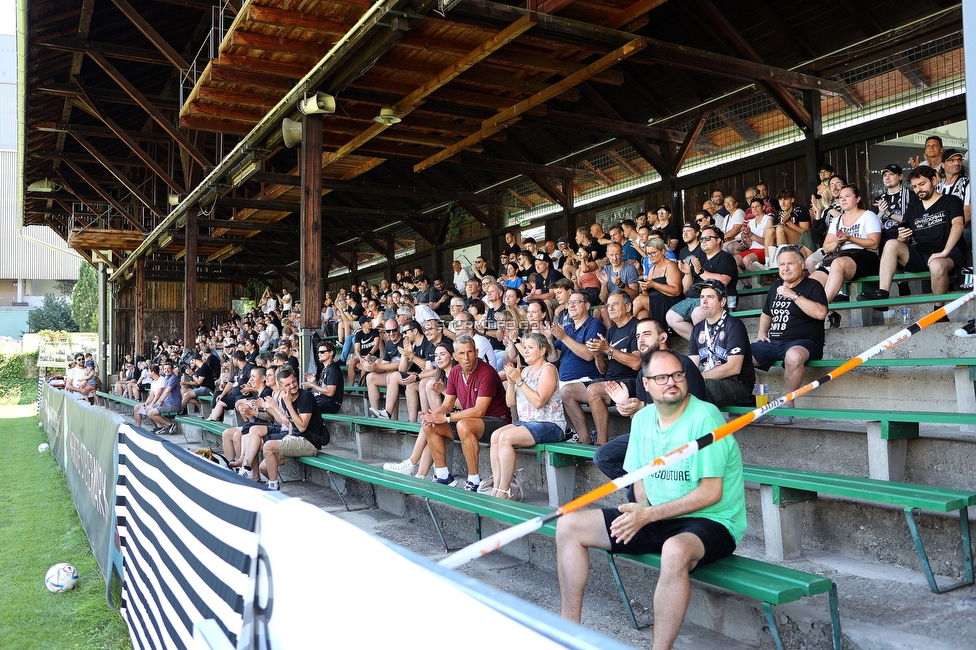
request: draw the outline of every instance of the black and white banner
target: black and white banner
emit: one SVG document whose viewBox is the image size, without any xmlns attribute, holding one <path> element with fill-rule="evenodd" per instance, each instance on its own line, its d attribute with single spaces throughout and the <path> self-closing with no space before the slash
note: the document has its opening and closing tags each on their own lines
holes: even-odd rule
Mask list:
<svg viewBox="0 0 976 650">
<path fill-rule="evenodd" d="M 134 648 L 193 648 L 194 624 L 207 619 L 214 620 L 232 645 L 239 648 L 238 637 L 249 638 L 255 568 L 254 559 L 258 554 L 257 511 L 263 505 L 257 485 L 130 424 L 119 427 L 119 478 L 116 493 L 117 526 L 122 548 L 124 578 L 122 614 L 128 624 Z"/>
</svg>

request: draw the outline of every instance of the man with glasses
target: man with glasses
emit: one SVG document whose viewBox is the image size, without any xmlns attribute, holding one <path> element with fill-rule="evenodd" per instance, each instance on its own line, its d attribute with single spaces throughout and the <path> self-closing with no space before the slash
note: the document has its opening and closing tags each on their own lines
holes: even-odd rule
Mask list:
<svg viewBox="0 0 976 650">
<path fill-rule="evenodd" d="M 573 291 L 566 305 L 567 319 L 558 319 L 552 326 L 553 345 L 560 354 L 559 375 L 559 386 L 561 390 L 571 383 L 578 382 L 583 391 L 591 383 L 600 379 L 601 375 L 596 366 L 593 353 L 586 347 L 586 342 L 600 337 L 606 334 L 606 328 L 602 322 L 589 314 L 590 304 L 588 295 L 580 291 Z"/>
<path fill-rule="evenodd" d="M 410 421 L 416 421 L 420 406 L 418 389 L 422 378 L 421 373 L 432 368 L 432 363 L 427 360 L 433 358 L 433 346 L 426 337 L 422 327 L 418 321 L 410 320 L 401 327 L 402 341 L 398 349 L 399 357 L 396 369 L 385 374 L 386 385 L 385 409 L 379 409 L 379 391 L 376 387 L 376 405 L 369 408 L 370 415 L 384 419 L 398 419 L 399 396 L 401 387 L 407 387 L 408 417 Z M 371 397 L 371 405 L 374 403 Z M 413 391 L 409 390 L 413 386 Z"/>
<path fill-rule="evenodd" d="M 593 460 L 595 465 L 612 480 L 625 475 L 624 464 L 630 433 L 626 433 L 615 438 L 596 449 Z M 666 325 L 657 319 L 646 318 L 639 321 L 637 325 L 638 348 L 643 365 L 647 363 L 651 355 L 658 350 L 668 350 L 667 343 L 668 336 Z M 620 415 L 631 418 L 644 407 L 653 402 L 642 381 L 637 383 L 636 394 L 631 395 L 624 386 L 615 382 L 608 382 L 607 391 L 613 400 Z M 709 401 L 705 382 L 696 364 L 686 355 L 678 355 L 685 376 L 688 392 L 699 400 Z M 633 487 L 628 490 L 628 500 L 634 501 Z"/>
<path fill-rule="evenodd" d="M 729 435 L 689 457 L 634 484 L 636 501 L 613 508 L 576 511 L 559 518 L 557 525 L 557 570 L 561 593 L 561 617 L 580 622 L 583 595 L 589 572 L 589 548 L 599 548 L 615 553 L 661 553 L 661 571 L 654 595 L 654 648 L 671 648 L 680 628 L 691 595 L 689 572 L 700 566 L 731 555 L 747 529 L 741 454 L 734 438 Z M 725 424 L 717 408 L 688 394 L 687 378 L 678 356 L 667 350 L 657 350 L 643 366 L 642 381 L 653 403 L 636 414 L 623 468 L 631 472 Z"/>
<path fill-rule="evenodd" d="M 430 307 L 436 310 L 435 306 L 442 297 L 441 292 L 431 286 L 430 278 L 425 274 L 421 274 L 414 279 L 418 290 L 416 297 L 418 304 Z"/>
<path fill-rule="evenodd" d="M 635 389 L 640 362 L 636 338 L 636 320 L 632 315 L 632 300 L 628 294 L 622 291 L 611 295 L 607 301 L 607 310 L 612 323 L 605 336 L 599 333 L 593 338 L 587 340 L 585 346 L 592 356 L 598 373 L 603 376 L 586 385 L 579 382 L 568 383 L 560 391 L 566 417 L 576 433 L 575 441 L 585 444 L 605 444 L 608 440 L 610 399 L 607 393 L 606 382 L 613 381 L 625 384 L 632 393 Z M 596 430 L 588 431 L 586 417 L 581 407 L 581 402 L 588 403 Z"/>
<path fill-rule="evenodd" d="M 698 364 L 706 383 L 710 402 L 719 406 L 730 405 L 752 394 L 755 378 L 755 372 L 752 362 L 752 353 L 747 331 L 742 321 L 730 315 L 726 309 L 728 299 L 724 283 L 718 280 L 706 279 L 697 287 L 700 296 L 701 308 L 704 318 L 693 328 L 689 346 L 689 357 Z"/>
<path fill-rule="evenodd" d="M 85 356 L 81 353 L 77 353 L 74 358 L 74 365 L 67 370 L 65 378 L 65 388 L 72 397 L 83 400 L 87 399 L 85 389 L 88 373 L 85 367 Z"/>
<path fill-rule="evenodd" d="M 822 284 L 806 276 L 803 256 L 795 246 L 783 246 L 778 252 L 779 278 L 770 288 L 760 318 L 757 340 L 751 347 L 753 366 L 767 372 L 774 362 L 783 361 L 785 390 L 790 393 L 800 387 L 804 376 L 805 362 L 822 359 L 825 340 L 823 322 L 828 312 L 828 301 Z M 771 417 L 767 414 L 757 419 L 756 423 L 767 419 L 770 424 L 792 424 L 792 417 L 780 415 Z M 788 403 L 779 408 L 786 409 L 793 408 L 792 403 Z"/>
<path fill-rule="evenodd" d="M 735 287 L 738 280 L 738 267 L 733 256 L 722 249 L 724 232 L 716 226 L 702 227 L 699 242 L 704 258 L 693 255 L 679 261 L 678 266 L 683 274 L 682 283 L 686 298 L 672 307 L 666 314 L 667 324 L 678 334 L 687 340 L 691 340 L 693 326 L 704 318 L 699 296 L 699 292 L 695 285 L 705 280 L 716 280 L 728 287 L 726 295 L 733 297 L 737 295 Z"/>
</svg>

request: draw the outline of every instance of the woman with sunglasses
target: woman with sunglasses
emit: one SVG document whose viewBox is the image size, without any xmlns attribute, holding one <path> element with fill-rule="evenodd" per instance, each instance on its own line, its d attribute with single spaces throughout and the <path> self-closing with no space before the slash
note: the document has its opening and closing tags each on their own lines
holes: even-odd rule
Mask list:
<svg viewBox="0 0 976 650">
<path fill-rule="evenodd" d="M 318 344 L 314 366 L 315 373 L 306 372 L 302 387 L 313 392 L 320 411 L 324 413 L 335 414 L 341 409 L 344 391 L 343 375 L 339 364 L 335 363 L 335 346 L 329 341 Z"/>
<path fill-rule="evenodd" d="M 649 262 L 647 275 L 639 279 L 638 283 L 641 293 L 634 299 L 633 312 L 639 319 L 649 317 L 664 321 L 668 310 L 683 298 L 682 280 L 683 275 L 674 261 L 667 259 L 665 242 L 661 238 L 653 237 L 647 241 L 645 261 Z"/>
</svg>

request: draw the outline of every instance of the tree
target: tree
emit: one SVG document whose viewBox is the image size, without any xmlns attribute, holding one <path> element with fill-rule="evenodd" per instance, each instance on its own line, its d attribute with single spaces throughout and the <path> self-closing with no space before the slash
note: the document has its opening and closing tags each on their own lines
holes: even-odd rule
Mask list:
<svg viewBox="0 0 976 650">
<path fill-rule="evenodd" d="M 79 274 L 79 279 L 72 292 L 71 313 L 81 332 L 95 332 L 98 328 L 98 284 L 96 271 L 88 262 L 82 262 Z"/>
<path fill-rule="evenodd" d="M 31 310 L 28 314 L 28 331 L 36 333 L 42 330 L 61 330 L 76 333 L 79 329 L 71 314 L 71 308 L 63 297 L 57 297 L 52 293 L 46 293 L 42 307 Z"/>
<path fill-rule="evenodd" d="M 77 281 L 75 280 L 63 279 L 57 281 L 55 285 L 59 293 L 63 295 L 67 295 L 71 294 L 75 285 Z"/>
</svg>

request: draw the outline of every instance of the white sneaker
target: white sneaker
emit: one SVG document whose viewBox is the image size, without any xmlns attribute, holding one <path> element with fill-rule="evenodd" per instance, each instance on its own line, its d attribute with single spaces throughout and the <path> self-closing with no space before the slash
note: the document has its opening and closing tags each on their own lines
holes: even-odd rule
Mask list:
<svg viewBox="0 0 976 650">
<path fill-rule="evenodd" d="M 238 469 L 238 474 L 245 478 L 249 479 L 253 479 L 253 471 L 243 466 Z"/>
<path fill-rule="evenodd" d="M 752 263 L 752 270 L 755 271 L 761 271 L 768 270 L 768 266 L 764 264 L 757 261 L 756 261 Z"/>
<path fill-rule="evenodd" d="M 384 409 L 377 409 L 370 407 L 369 412 L 372 416 L 383 419 L 391 419 L 389 413 Z"/>
<path fill-rule="evenodd" d="M 397 463 L 384 463 L 383 468 L 385 470 L 408 475 L 413 475 L 417 467 L 409 458 Z"/>
<path fill-rule="evenodd" d="M 954 332 L 955 336 L 963 338 L 969 338 L 976 337 L 976 320 L 969 320 L 963 327 L 958 329 Z"/>
</svg>

